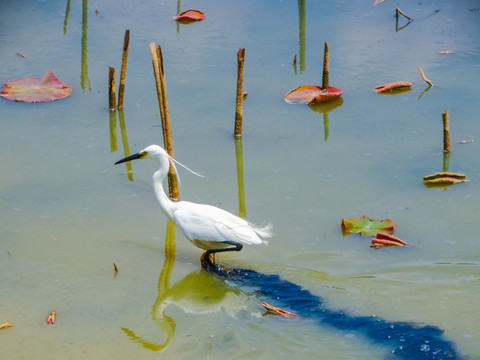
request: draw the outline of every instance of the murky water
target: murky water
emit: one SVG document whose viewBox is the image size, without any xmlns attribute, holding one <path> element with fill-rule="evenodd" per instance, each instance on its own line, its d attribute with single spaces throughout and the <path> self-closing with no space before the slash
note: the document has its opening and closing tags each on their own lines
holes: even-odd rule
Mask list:
<svg viewBox="0 0 480 360">
<path fill-rule="evenodd" d="M 279 275 L 323 298 L 331 309 L 340 309 L 357 316 L 375 315 L 393 321 L 412 321 L 439 326 L 462 354 L 478 359 L 480 352 L 480 250 L 478 232 L 480 181 L 479 153 L 480 3 L 476 1 L 383 2 L 313 1 L 182 2 L 180 9 L 198 8 L 207 14 L 203 22 L 179 26 L 171 19 L 177 12 L 177 2 L 57 1 L 2 1 L 0 5 L 1 83 L 17 78 L 42 76 L 48 69 L 74 89 L 71 97 L 51 103 L 33 104 L 13 103 L 0 98 L 1 199 L 0 256 L 0 323 L 11 322 L 15 326 L 0 332 L 1 358 L 28 359 L 134 358 L 139 359 L 383 359 L 389 350 L 357 334 L 345 333 L 304 320 L 290 320 L 263 315 L 262 300 L 200 271 L 199 251 L 178 232 L 169 227 L 169 243 L 175 238 L 175 260 L 165 249 L 168 225 L 155 200 L 150 180 L 156 164 L 148 161 L 133 163 L 133 182 L 129 180 L 125 166 L 112 166 L 115 161 L 152 143 L 163 144 L 149 46 L 151 42 L 162 45 L 176 158 L 206 177 L 201 179 L 181 170 L 181 198 L 213 204 L 238 214 L 241 191 L 248 220 L 273 222 L 275 234 L 268 247 L 245 248 L 241 253 L 217 257 L 222 263 Z M 306 106 L 285 104 L 283 96 L 299 85 L 321 85 L 324 41 L 330 44 L 330 84 L 344 90 L 343 104 L 326 114 Z M 395 234 L 415 247 L 372 250 L 369 238 L 353 235 L 342 237 L 340 219 L 365 215 L 380 219 L 389 217 L 399 225 Z M 112 127 L 107 108 L 107 66 L 116 66 L 118 77 L 125 28 L 131 31 L 123 126 L 117 121 Z M 449 109 L 452 149 L 448 164 L 449 171 L 465 173 L 470 182 L 443 189 L 425 189 L 421 177 L 444 169 L 442 146 L 442 112 Z M 236 51 L 246 47 L 245 74 L 244 133 L 240 149 L 232 138 L 236 77 Z M 376 85 L 399 80 L 413 82 L 412 91 L 398 96 L 380 96 L 372 90 Z M 416 67 L 420 66 L 435 86 L 428 90 Z M 243 189 L 238 187 L 237 161 L 243 161 Z M 396 6 L 414 19 L 409 25 L 404 18 L 395 19 Z M 45 320 L 51 310 L 58 312 L 56 325 L 47 325 Z M 295 53 L 298 58 L 296 70 L 292 64 Z M 113 263 L 120 269 L 114 278 Z M 454 54 L 438 55 L 447 50 Z"/>
</svg>

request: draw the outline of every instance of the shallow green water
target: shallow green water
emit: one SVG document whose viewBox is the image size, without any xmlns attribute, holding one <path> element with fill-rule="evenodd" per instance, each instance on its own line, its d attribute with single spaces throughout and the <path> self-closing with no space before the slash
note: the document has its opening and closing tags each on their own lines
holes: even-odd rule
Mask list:
<svg viewBox="0 0 480 360">
<path fill-rule="evenodd" d="M 11 322 L 16 326 L 0 332 L 1 358 L 72 359 L 90 358 L 149 359 L 381 359 L 386 350 L 354 334 L 346 334 L 308 322 L 262 317 L 262 301 L 234 288 L 225 287 L 200 273 L 199 251 L 177 231 L 175 263 L 165 266 L 166 221 L 157 205 L 151 185 L 154 162 L 134 162 L 132 183 L 124 166 L 112 166 L 125 153 L 118 121 L 112 138 L 107 104 L 107 66 L 115 66 L 118 75 L 125 28 L 131 31 L 124 115 L 129 152 L 133 153 L 162 140 L 149 46 L 151 42 L 162 45 L 176 158 L 204 175 L 201 179 L 181 170 L 181 198 L 216 205 L 238 214 L 239 207 L 236 156 L 233 132 L 237 49 L 246 47 L 244 120 L 242 146 L 246 216 L 252 222 L 272 221 L 275 234 L 268 247 L 245 248 L 241 253 L 219 257 L 224 263 L 278 274 L 324 298 L 332 308 L 344 309 L 355 315 L 375 315 L 394 321 L 416 321 L 444 328 L 448 338 L 456 342 L 461 353 L 475 358 L 480 354 L 479 323 L 480 250 L 478 232 L 480 181 L 479 153 L 480 4 L 476 1 L 386 2 L 374 7 L 373 2 L 327 1 L 264 1 L 183 3 L 180 9 L 199 8 L 207 14 L 203 22 L 178 27 L 171 17 L 176 14 L 177 2 L 87 2 L 71 2 L 66 23 L 67 1 L 2 1 L 0 8 L 1 83 L 18 78 L 43 76 L 47 68 L 73 88 L 73 96 L 52 103 L 34 104 L 12 103 L 0 98 L 0 152 L 2 156 L 0 200 L 0 323 Z M 325 117 L 306 106 L 285 104 L 283 96 L 298 85 L 320 84 L 324 41 L 330 44 L 330 85 L 344 89 L 343 104 Z M 375 218 L 390 218 L 399 225 L 395 234 L 415 247 L 370 250 L 370 238 L 341 235 L 340 219 L 365 215 Z M 471 181 L 442 190 L 425 189 L 421 177 L 443 169 L 441 113 L 449 109 L 452 147 L 449 163 L 450 171 L 465 173 Z M 371 88 L 398 79 L 413 82 L 412 91 L 395 97 L 377 95 Z M 395 31 L 395 10 L 397 6 L 415 20 L 400 31 Z M 419 99 L 427 86 L 418 73 L 419 65 L 435 85 Z M 50 327 L 44 322 L 50 310 L 57 310 L 57 323 Z M 291 63 L 295 54 L 299 57 L 296 72 Z M 120 268 L 114 279 L 113 262 Z M 455 54 L 439 55 L 445 49 Z M 328 119 L 328 140 L 324 129 Z"/>
</svg>

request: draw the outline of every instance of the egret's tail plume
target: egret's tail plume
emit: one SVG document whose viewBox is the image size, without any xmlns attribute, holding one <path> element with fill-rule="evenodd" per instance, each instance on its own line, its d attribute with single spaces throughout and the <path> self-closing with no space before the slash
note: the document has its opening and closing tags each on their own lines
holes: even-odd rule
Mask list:
<svg viewBox="0 0 480 360">
<path fill-rule="evenodd" d="M 264 243 L 268 243 L 268 241 L 267 239 L 273 236 L 273 227 L 271 223 L 267 223 L 267 224 L 259 226 L 255 226 L 253 227 L 255 232 L 260 238 Z"/>
</svg>

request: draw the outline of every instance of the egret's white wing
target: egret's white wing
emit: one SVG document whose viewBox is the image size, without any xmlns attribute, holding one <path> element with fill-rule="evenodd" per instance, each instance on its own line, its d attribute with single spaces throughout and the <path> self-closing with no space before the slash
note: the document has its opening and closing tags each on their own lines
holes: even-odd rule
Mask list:
<svg viewBox="0 0 480 360">
<path fill-rule="evenodd" d="M 244 244 L 259 244 L 264 241 L 254 226 L 245 220 L 226 211 L 209 205 L 199 204 L 182 201 L 177 203 L 173 215 L 173 219 L 185 236 L 191 240 L 199 240 L 223 242 L 224 241 L 232 241 Z M 269 232 L 258 229 L 261 235 L 268 235 L 264 237 L 269 237 Z"/>
</svg>

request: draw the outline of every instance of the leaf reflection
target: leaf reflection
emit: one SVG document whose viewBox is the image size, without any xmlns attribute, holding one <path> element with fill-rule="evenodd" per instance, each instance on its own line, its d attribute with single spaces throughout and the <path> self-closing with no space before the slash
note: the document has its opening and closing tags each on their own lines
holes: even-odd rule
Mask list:
<svg viewBox="0 0 480 360">
<path fill-rule="evenodd" d="M 329 113 L 338 108 L 342 106 L 343 102 L 343 98 L 339 98 L 336 100 L 324 103 L 320 103 L 310 104 L 309 107 L 312 111 L 317 112 L 315 113 L 323 114 L 324 126 L 324 137 L 325 143 L 328 139 L 329 135 Z"/>
</svg>

